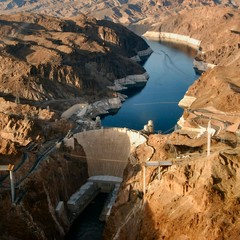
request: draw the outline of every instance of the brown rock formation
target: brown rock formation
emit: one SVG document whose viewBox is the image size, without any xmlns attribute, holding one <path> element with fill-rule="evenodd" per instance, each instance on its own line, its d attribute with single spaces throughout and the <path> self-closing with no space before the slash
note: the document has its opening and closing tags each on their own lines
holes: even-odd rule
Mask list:
<svg viewBox="0 0 240 240">
<path fill-rule="evenodd" d="M 0 3 L 0 13 L 6 14 L 7 13 L 13 13 L 26 11 L 62 17 L 76 16 L 80 12 L 99 18 L 97 19 L 107 19 L 125 24 L 134 23 L 145 23 L 151 24 L 170 15 L 174 15 L 183 9 L 190 9 L 202 6 L 206 6 L 225 5 L 235 7 L 239 7 L 240 3 L 239 0 L 225 0 L 221 1 L 211 0 L 184 0 L 180 1 L 172 0 L 153 0 L 149 1 L 131 0 L 119 0 L 115 1 L 111 0 L 92 0 L 87 3 L 78 1 L 61 1 L 57 2 L 52 0 L 30 1 L 20 1 L 12 0 L 10 1 L 5 1 Z"/>
<path fill-rule="evenodd" d="M 131 57 L 136 56 L 138 51 L 145 50 L 149 47 L 143 40 L 125 28 L 115 24 L 104 21 L 97 21 L 82 15 L 68 20 L 61 20 L 56 18 L 33 14 L 19 14 L 17 15 L 1 15 L 0 20 L 1 27 L 0 30 L 1 41 L 0 52 L 0 91 L 4 93 L 28 99 L 37 100 L 42 100 L 74 97 L 93 92 L 97 95 L 99 93 L 106 92 L 106 87 L 112 84 L 115 79 L 122 78 L 128 75 L 145 73 L 145 71 L 140 65 L 129 59 Z"/>
<path fill-rule="evenodd" d="M 144 215 L 139 239 L 147 239 L 154 236 L 157 239 L 236 239 L 239 234 L 239 224 L 236 220 L 239 213 L 239 203 L 237 187 L 238 183 L 239 173 L 238 161 L 239 157 L 239 151 L 228 153 L 224 152 L 216 152 L 208 159 L 199 158 L 182 164 L 174 169 L 170 169 L 163 176 L 161 183 L 153 182 L 149 187 L 149 193 L 147 194 L 146 211 Z M 149 228 L 154 230 L 149 233 Z"/>
<path fill-rule="evenodd" d="M 145 196 L 143 196 L 143 175 L 142 166 L 145 153 L 145 147 L 138 148 L 138 157 L 139 161 L 137 165 L 129 165 L 125 172 L 125 177 L 121 192 L 105 228 L 104 239 L 236 239 L 239 234 L 239 223 L 237 220 L 240 208 L 239 207 L 238 181 L 240 176 L 239 167 L 239 148 L 231 149 L 226 145 L 217 143 L 213 145 L 213 153 L 210 157 L 206 157 L 205 148 L 205 144 L 201 147 L 203 152 L 195 151 L 189 147 L 184 149 L 179 148 L 178 154 L 185 153 L 188 148 L 188 157 L 180 159 L 174 161 L 175 165 L 161 170 L 161 180 L 157 180 L 157 167 L 148 167 L 146 170 L 146 176 L 147 188 Z M 173 159 L 175 153 L 167 146 L 169 142 L 165 136 L 155 135 L 150 138 L 149 144 L 156 150 L 152 159 Z"/>
<path fill-rule="evenodd" d="M 189 89 L 186 95 L 197 98 L 183 113 L 184 124 L 183 128 L 168 136 L 152 135 L 148 142 L 155 150 L 149 161 L 166 160 L 174 162 L 172 166 L 161 170 L 161 180 L 158 180 L 158 168 L 148 167 L 146 173 L 147 191 L 143 197 L 143 165 L 146 160 L 146 146 L 139 147 L 137 157 L 139 161 L 137 165 L 129 165 L 125 173 L 125 179 L 122 188 L 123 197 L 119 196 L 111 217 L 107 223 L 104 235 L 105 239 L 236 239 L 240 236 L 238 216 L 240 208 L 239 201 L 238 181 L 240 176 L 239 167 L 240 152 L 239 147 L 239 120 L 240 112 L 239 105 L 240 101 L 239 88 L 240 60 L 239 37 L 237 27 L 240 26 L 239 11 L 228 8 L 212 7 L 205 7 L 184 12 L 161 23 L 156 29 L 165 32 L 171 32 L 189 36 L 202 40 L 201 47 L 203 52 L 198 56 L 198 60 L 202 60 L 216 64 L 217 66 L 206 71 Z M 211 141 L 211 155 L 206 157 L 207 139 L 205 131 L 199 138 L 187 132 L 187 128 L 207 127 L 210 118 L 216 132 Z"/>
<path fill-rule="evenodd" d="M 193 96 L 197 98 L 191 106 L 191 109 L 201 109 L 206 108 L 213 107 L 223 112 L 228 113 L 236 114 L 240 112 L 240 98 L 239 94 L 240 84 L 239 78 L 240 70 L 240 65 L 237 63 L 226 66 L 220 66 L 208 71 L 199 78 L 189 89 L 187 95 Z M 208 80 L 211 79 L 211 81 Z"/>
<path fill-rule="evenodd" d="M 16 191 L 16 200 L 17 204 L 15 206 L 11 205 L 9 190 L 1 191 L 0 212 L 1 216 L 6 216 L 1 221 L 0 227 L 1 235 L 1 239 L 59 239 L 63 239 L 66 232 L 70 225 L 67 215 L 66 207 L 61 216 L 61 217 L 54 211 L 60 200 L 66 202 L 69 198 L 86 180 L 88 176 L 85 155 L 81 147 L 76 147 L 75 150 L 67 149 L 61 146 L 57 155 L 53 152 L 51 155 L 47 156 L 35 170 L 29 172 L 35 164 L 36 160 L 36 156 L 33 151 L 28 151 L 28 157 L 23 165 L 15 173 Z M 4 181 L 4 186 L 9 188 L 9 181 L 7 177 Z M 70 155 L 79 156 L 75 159 Z"/>
<path fill-rule="evenodd" d="M 240 49 L 239 42 L 240 21 L 239 10 L 220 6 L 216 6 L 214 7 L 203 7 L 190 10 L 183 10 L 180 14 L 165 20 L 161 23 L 155 29 L 157 32 L 160 28 L 162 32 L 167 32 L 176 33 L 189 36 L 193 38 L 201 40 L 201 49 L 202 53 L 197 56 L 198 60 L 202 60 L 206 62 L 215 64 L 216 65 L 224 65 L 239 61 L 240 61 L 239 50 Z"/>
</svg>

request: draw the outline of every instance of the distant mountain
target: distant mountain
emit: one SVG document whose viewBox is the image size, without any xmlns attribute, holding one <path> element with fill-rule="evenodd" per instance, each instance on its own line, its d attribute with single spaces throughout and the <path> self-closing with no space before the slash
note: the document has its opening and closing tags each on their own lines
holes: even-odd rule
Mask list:
<svg viewBox="0 0 240 240">
<path fill-rule="evenodd" d="M 201 6 L 227 5 L 236 8 L 240 7 L 240 0 L 92 0 L 86 1 L 64 0 L 39 0 L 41 1 L 33 0 L 0 0 L 0 14 L 5 14 L 21 12 L 33 12 L 50 15 L 61 17 L 75 16 L 81 13 L 93 16 L 99 19 L 106 19 L 125 24 L 137 23 L 153 23 L 160 18 L 164 18 L 179 12 L 184 9 L 190 9 Z"/>
</svg>

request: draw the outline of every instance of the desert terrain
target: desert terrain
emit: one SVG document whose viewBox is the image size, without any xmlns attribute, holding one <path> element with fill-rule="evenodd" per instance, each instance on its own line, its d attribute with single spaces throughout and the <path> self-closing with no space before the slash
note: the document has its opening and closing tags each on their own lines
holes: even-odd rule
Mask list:
<svg viewBox="0 0 240 240">
<path fill-rule="evenodd" d="M 149 31 L 157 33 L 166 32 L 189 36 L 202 42 L 195 58 L 196 63 L 210 63 L 212 67 L 204 70 L 201 75 L 188 90 L 179 105 L 184 108 L 184 113 L 178 123 L 179 128 L 167 135 L 149 134 L 147 142 L 137 147 L 128 159 L 135 159 L 134 165 L 130 160 L 126 168 L 116 202 L 107 221 L 103 236 L 104 239 L 183 239 L 238 239 L 240 235 L 240 195 L 239 190 L 240 166 L 239 138 L 240 112 L 240 1 L 150 1 L 146 2 L 132 1 L 91 1 L 85 4 L 74 1 L 0 1 L 0 101 L 1 126 L 0 131 L 1 165 L 12 164 L 16 166 L 14 171 L 16 195 L 15 202 L 11 203 L 10 180 L 7 172 L 0 171 L 0 215 L 4 216 L 0 222 L 1 239 L 63 239 L 70 226 L 68 217 L 59 217 L 55 210 L 60 200 L 66 203 L 69 198 L 88 178 L 86 157 L 83 147 L 76 142 L 74 150 L 62 144 L 62 140 L 69 137 L 76 132 L 96 127 L 94 120 L 101 110 L 105 112 L 111 108 L 119 108 L 124 98 L 117 90 L 116 80 L 123 79 L 129 76 L 140 76 L 147 80 L 145 69 L 139 63 L 142 57 L 146 58 L 151 52 L 144 40 L 119 24 L 141 25 Z M 147 162 L 160 161 L 172 163 L 168 166 L 156 167 L 147 167 Z M 79 124 L 77 114 L 83 114 L 84 108 L 89 115 Z M 76 106 L 80 112 L 70 114 L 67 110 L 72 106 Z M 211 152 L 207 147 L 211 135 Z"/>
<path fill-rule="evenodd" d="M 159 19 L 162 19 L 177 15 L 183 10 L 188 10 L 203 6 L 217 6 L 215 5 L 229 6 L 233 8 L 238 8 L 240 5 L 240 0 L 219 1 L 211 0 L 201 0 L 197 1 L 187 0 L 180 1 L 172 0 L 167 1 L 163 0 L 140 1 L 138 0 L 91 0 L 86 2 L 78 1 L 67 1 L 63 0 L 59 1 L 51 0 L 46 0 L 36 1 L 32 0 L 28 1 L 20 0 L 6 0 L 0 2 L 0 14 L 9 14 L 21 12 L 32 12 L 64 18 L 65 17 L 69 17 L 76 16 L 82 13 L 99 19 L 105 19 L 124 24 L 149 24 L 151 25 L 160 22 Z"/>
<path fill-rule="evenodd" d="M 239 35 L 240 17 L 239 10 L 219 7 L 202 7 L 187 11 L 183 11 L 181 15 L 164 20 L 151 30 L 157 32 L 169 32 L 184 35 L 201 40 L 200 48 L 196 57 L 196 61 L 208 62 L 216 65 L 211 69 L 209 69 L 200 76 L 188 90 L 185 95 L 185 104 L 180 105 L 185 109 L 182 117 L 178 123 L 182 127 L 169 135 L 150 135 L 147 146 L 139 147 L 136 152 L 139 165 L 129 165 L 125 172 L 125 180 L 122 188 L 122 192 L 117 201 L 104 233 L 105 239 L 217 239 L 238 239 L 240 235 L 238 218 L 239 212 L 239 206 L 238 201 L 239 193 L 237 189 L 239 185 L 239 126 L 240 120 L 239 107 L 240 99 L 239 92 L 240 56 Z M 144 188 L 144 178 L 143 169 L 147 164 L 145 159 L 152 161 L 172 161 L 173 165 L 169 167 L 161 167 L 161 177 L 159 182 L 158 167 L 146 167 L 146 192 L 144 196 L 140 194 Z M 209 121 L 214 132 L 211 141 L 211 151 L 208 155 L 207 142 L 207 132 Z M 114 219 L 120 219 L 117 223 Z M 130 238 L 128 232 L 132 233 Z M 202 133 L 200 129 L 205 129 Z"/>
</svg>

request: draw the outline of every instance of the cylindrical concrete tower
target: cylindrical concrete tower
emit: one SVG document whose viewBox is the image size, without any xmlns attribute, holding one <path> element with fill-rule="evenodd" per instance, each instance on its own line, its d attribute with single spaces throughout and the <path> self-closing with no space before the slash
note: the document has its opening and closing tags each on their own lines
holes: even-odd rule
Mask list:
<svg viewBox="0 0 240 240">
<path fill-rule="evenodd" d="M 153 133 L 154 131 L 154 125 L 152 120 L 149 120 L 148 123 L 148 129 L 149 133 Z"/>
<path fill-rule="evenodd" d="M 95 124 L 96 128 L 97 129 L 101 128 L 101 120 L 99 116 L 97 116 L 95 122 L 96 126 Z"/>
<path fill-rule="evenodd" d="M 146 132 L 149 132 L 148 125 L 144 125 L 144 129 L 142 129 Z"/>
</svg>

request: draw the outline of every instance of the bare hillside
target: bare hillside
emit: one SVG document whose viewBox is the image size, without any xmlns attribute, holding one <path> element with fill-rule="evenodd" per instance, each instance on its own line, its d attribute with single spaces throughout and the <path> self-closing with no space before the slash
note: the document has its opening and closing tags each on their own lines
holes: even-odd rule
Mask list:
<svg viewBox="0 0 240 240">
<path fill-rule="evenodd" d="M 182 0 L 184 1 L 171 0 L 167 1 L 163 0 L 142 1 L 138 0 L 101 0 L 79 1 L 67 1 L 63 0 L 59 1 L 51 0 L 45 0 L 37 1 L 33 0 L 29 1 L 19 0 L 12 0 L 8 1 L 0 1 L 0 13 L 4 14 L 8 13 L 27 12 L 33 12 L 55 16 L 62 17 L 76 16 L 81 13 L 93 16 L 99 19 L 106 19 L 127 24 L 139 22 L 140 23 L 155 23 L 160 18 L 162 19 L 170 15 L 174 15 L 183 9 L 187 9 L 188 10 L 197 7 L 203 6 L 226 5 L 233 7 L 239 7 L 240 1 L 238 0 L 223 1 L 209 0 L 211 1 L 203 0 Z"/>
<path fill-rule="evenodd" d="M 27 99 L 38 100 L 44 100 L 60 98 L 66 98 L 79 96 L 94 92 L 96 95 L 106 91 L 106 86 L 112 85 L 114 80 L 128 75 L 145 73 L 145 70 L 138 64 L 129 58 L 137 56 L 138 51 L 145 50 L 149 47 L 143 40 L 122 26 L 103 20 L 101 21 L 81 15 L 75 18 L 62 20 L 54 17 L 34 14 L 17 14 L 15 15 L 0 15 L 0 22 L 0 91 L 4 94 L 16 96 Z"/>
</svg>

